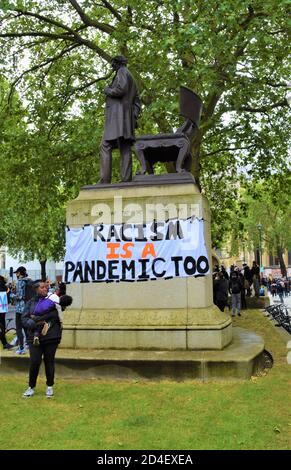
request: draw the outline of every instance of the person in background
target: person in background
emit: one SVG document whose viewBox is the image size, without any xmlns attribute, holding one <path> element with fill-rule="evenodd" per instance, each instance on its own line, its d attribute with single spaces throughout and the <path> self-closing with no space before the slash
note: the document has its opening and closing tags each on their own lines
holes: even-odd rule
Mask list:
<svg viewBox="0 0 291 470">
<path fill-rule="evenodd" d="M 242 271 L 238 270 L 238 274 L 241 282 L 242 287 L 241 292 L 241 309 L 247 309 L 246 298 L 245 280 L 244 275 Z"/>
<path fill-rule="evenodd" d="M 3 346 L 3 348 L 9 350 L 13 348 L 13 346 L 8 343 L 5 332 L 6 330 L 6 323 L 5 319 L 6 315 L 8 312 L 8 301 L 7 294 L 9 289 L 7 288 L 5 279 L 4 277 L 0 275 L 0 340 Z"/>
<path fill-rule="evenodd" d="M 284 303 L 283 295 L 284 293 L 284 281 L 279 279 L 277 283 L 277 293 L 280 299 L 280 302 L 283 303 Z"/>
<path fill-rule="evenodd" d="M 270 274 L 267 279 L 267 284 L 268 290 L 271 294 L 271 287 L 273 279 L 272 280 L 272 275 Z"/>
<path fill-rule="evenodd" d="M 257 261 L 253 261 L 253 265 L 251 269 L 251 272 L 252 278 L 255 294 L 256 297 L 259 297 L 260 281 L 260 268 L 256 262 Z"/>
<path fill-rule="evenodd" d="M 287 297 L 288 297 L 289 293 L 289 283 L 287 277 L 284 280 L 284 296 Z"/>
<path fill-rule="evenodd" d="M 59 284 L 57 285 L 55 293 L 60 297 L 64 295 L 66 295 L 66 284 L 63 282 L 59 282 Z"/>
<path fill-rule="evenodd" d="M 244 283 L 244 287 L 246 291 L 246 296 L 249 297 L 251 296 L 251 286 L 253 281 L 252 280 L 252 276 L 250 267 L 246 264 L 248 263 L 243 263 L 243 267 Z"/>
<path fill-rule="evenodd" d="M 18 342 L 18 348 L 15 354 L 22 355 L 26 353 L 26 349 L 24 345 L 24 340 L 23 327 L 21 318 L 24 311 L 27 300 L 26 293 L 28 282 L 32 282 L 29 278 L 25 267 L 20 265 L 14 273 L 16 274 L 17 280 L 16 286 L 16 290 L 15 294 L 11 295 L 13 299 L 15 307 L 15 315 L 16 331 Z"/>
<path fill-rule="evenodd" d="M 214 293 L 215 303 L 222 312 L 223 312 L 225 308 L 228 304 L 228 281 L 224 276 L 223 272 L 221 272 L 217 273 L 217 276 L 214 282 Z"/>
<path fill-rule="evenodd" d="M 277 295 L 277 285 L 274 279 L 271 284 L 271 294 L 273 298 Z"/>
<path fill-rule="evenodd" d="M 232 297 L 232 314 L 233 318 L 236 314 L 241 317 L 240 309 L 241 311 L 241 292 L 243 287 L 242 284 L 237 268 L 235 268 L 235 270 L 231 273 L 229 285 L 229 292 L 231 293 Z"/>
<path fill-rule="evenodd" d="M 224 266 L 222 264 L 221 267 L 221 272 L 226 280 L 229 281 L 229 276 Z"/>
</svg>

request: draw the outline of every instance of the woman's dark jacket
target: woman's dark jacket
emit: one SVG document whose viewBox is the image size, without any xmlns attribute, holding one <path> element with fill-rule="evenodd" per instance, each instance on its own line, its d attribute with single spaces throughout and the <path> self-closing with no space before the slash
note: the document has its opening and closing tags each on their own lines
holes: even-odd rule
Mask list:
<svg viewBox="0 0 291 470">
<path fill-rule="evenodd" d="M 27 331 L 27 340 L 29 343 L 33 343 L 34 331 L 38 322 L 45 322 L 49 323 L 49 328 L 47 334 L 44 336 L 40 335 L 39 340 L 41 344 L 46 343 L 54 342 L 59 343 L 61 340 L 62 331 L 57 310 L 55 309 L 51 309 L 46 313 L 40 316 L 39 314 L 37 317 L 37 323 L 31 319 L 31 315 L 33 315 L 36 306 L 40 298 L 38 297 L 33 298 L 26 304 L 25 309 L 22 315 L 22 322 L 24 327 Z"/>
<path fill-rule="evenodd" d="M 224 279 L 215 280 L 214 283 L 214 292 L 215 300 L 218 302 L 227 302 L 228 298 L 228 293 L 229 283 L 227 279 L 223 278 Z"/>
<path fill-rule="evenodd" d="M 6 285 L 5 282 L 1 281 L 0 282 L 0 292 L 7 292 L 7 290 L 8 290 Z"/>
</svg>

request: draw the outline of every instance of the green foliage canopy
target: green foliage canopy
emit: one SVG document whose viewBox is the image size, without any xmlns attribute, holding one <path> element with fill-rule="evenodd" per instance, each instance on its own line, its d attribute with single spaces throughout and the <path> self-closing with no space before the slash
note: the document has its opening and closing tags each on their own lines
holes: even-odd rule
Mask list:
<svg viewBox="0 0 291 470">
<path fill-rule="evenodd" d="M 193 89 L 201 95 L 204 105 L 200 128 L 193 145 L 193 174 L 210 200 L 213 214 L 213 239 L 216 246 L 221 243 L 231 212 L 235 209 L 240 175 L 246 173 L 254 179 L 267 179 L 274 173 L 285 175 L 287 166 L 290 116 L 286 96 L 288 86 L 290 41 L 286 18 L 291 11 L 287 0 L 222 0 L 127 0 L 78 0 L 2 0 L 0 7 L 1 72 L 11 85 L 10 104 L 16 89 L 23 100 L 26 110 L 25 122 L 27 134 L 23 148 L 11 141 L 9 156 L 19 160 L 6 172 L 7 158 L 2 163 L 4 172 L 18 181 L 17 191 L 32 191 L 36 200 L 44 193 L 51 206 L 63 208 L 65 201 L 76 195 L 80 186 L 96 182 L 98 178 L 98 149 L 103 127 L 104 84 L 109 78 L 111 57 L 121 52 L 129 58 L 129 67 L 139 84 L 143 106 L 143 112 L 138 133 L 163 132 L 179 126 L 178 103 L 179 85 L 183 84 Z M 118 158 L 115 159 L 114 174 L 117 179 Z M 28 165 L 24 164 L 23 155 L 27 155 Z M 46 210 L 46 218 L 54 212 Z"/>
<path fill-rule="evenodd" d="M 260 248 L 264 252 L 271 254 L 279 259 L 282 275 L 286 277 L 286 268 L 283 256 L 285 252 L 291 249 L 291 181 L 290 172 L 283 177 L 280 175 L 273 175 L 268 179 L 268 183 L 260 181 L 257 182 L 245 181 L 244 186 L 240 188 L 240 196 L 237 202 L 237 211 L 232 214 L 231 219 L 232 252 L 237 253 L 242 247 L 242 243 L 249 252 L 254 252 Z"/>
</svg>

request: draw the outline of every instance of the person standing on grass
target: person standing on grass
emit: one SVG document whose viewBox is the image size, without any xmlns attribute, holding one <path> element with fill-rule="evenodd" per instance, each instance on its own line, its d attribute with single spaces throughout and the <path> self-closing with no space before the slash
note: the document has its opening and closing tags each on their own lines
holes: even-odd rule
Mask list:
<svg viewBox="0 0 291 470">
<path fill-rule="evenodd" d="M 229 290 L 232 296 L 232 315 L 233 317 L 236 315 L 236 311 L 238 316 L 241 316 L 240 309 L 241 311 L 241 293 L 243 286 L 237 268 L 232 272 L 230 279 L 229 286 Z"/>
<path fill-rule="evenodd" d="M 29 388 L 24 392 L 23 397 L 32 397 L 34 394 L 40 367 L 43 358 L 45 367 L 46 381 L 47 386 L 46 393 L 47 398 L 51 398 L 54 394 L 53 390 L 55 370 L 55 357 L 56 351 L 61 340 L 62 331 L 57 308 L 52 308 L 41 315 L 34 314 L 39 305 L 46 299 L 49 287 L 47 283 L 40 280 L 34 283 L 36 290 L 36 296 L 27 303 L 25 310 L 22 316 L 23 327 L 27 328 L 27 339 L 29 346 L 30 359 L 29 378 Z M 43 324 L 43 331 L 39 338 L 39 344 L 33 344 L 35 331 L 39 326 L 39 324 Z"/>
</svg>

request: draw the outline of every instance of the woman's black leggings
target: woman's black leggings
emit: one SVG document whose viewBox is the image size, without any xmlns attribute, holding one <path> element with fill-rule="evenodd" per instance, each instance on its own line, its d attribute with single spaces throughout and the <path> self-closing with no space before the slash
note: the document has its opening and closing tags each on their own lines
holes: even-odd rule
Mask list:
<svg viewBox="0 0 291 470">
<path fill-rule="evenodd" d="M 44 361 L 46 377 L 46 382 L 47 386 L 54 386 L 55 362 L 55 354 L 59 343 L 52 342 L 54 343 L 42 343 L 38 346 L 34 346 L 33 344 L 29 344 L 30 358 L 29 382 L 29 386 L 33 389 L 36 385 L 39 371 L 43 356 Z"/>
<path fill-rule="evenodd" d="M 19 348 L 23 349 L 24 345 L 24 338 L 23 329 L 22 318 L 22 314 L 20 313 L 16 313 L 15 315 L 15 319 L 16 331 L 18 342 Z"/>
</svg>

